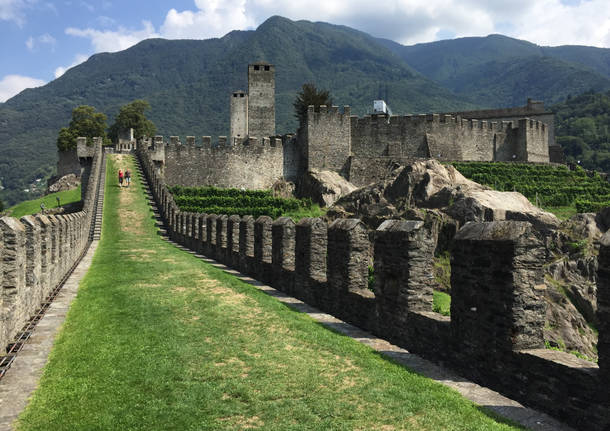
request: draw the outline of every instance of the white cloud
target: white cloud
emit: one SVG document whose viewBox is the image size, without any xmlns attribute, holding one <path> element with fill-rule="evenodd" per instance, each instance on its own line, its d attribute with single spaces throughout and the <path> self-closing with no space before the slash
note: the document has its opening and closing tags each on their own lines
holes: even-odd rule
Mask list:
<svg viewBox="0 0 610 431">
<path fill-rule="evenodd" d="M 18 75 L 5 75 L 0 82 L 0 102 L 4 102 L 18 93 L 27 88 L 39 87 L 45 84 L 45 81 L 30 77 Z"/>
<path fill-rule="evenodd" d="M 532 2 L 531 15 L 523 16 L 521 21 L 515 22 L 516 27 L 515 36 L 527 40 L 533 41 L 542 45 L 588 45 L 602 47 L 610 47 L 610 8 L 607 0 L 594 0 L 584 1 L 577 4 L 563 4 L 558 0 L 539 0 Z"/>
<path fill-rule="evenodd" d="M 25 7 L 27 2 L 20 0 L 0 0 L 0 20 L 9 21 L 13 21 L 20 27 L 24 24 L 25 20 L 25 16 L 23 10 Z"/>
<path fill-rule="evenodd" d="M 142 29 L 138 30 L 133 30 L 120 27 L 117 31 L 103 30 L 98 30 L 90 28 L 84 29 L 73 28 L 71 27 L 65 30 L 66 34 L 90 39 L 95 52 L 114 52 L 126 49 L 145 39 L 159 36 L 155 31 L 154 26 L 148 21 L 142 21 Z"/>
<path fill-rule="evenodd" d="M 323 21 L 351 26 L 376 36 L 383 37 L 406 43 L 434 40 L 439 30 L 451 31 L 461 36 L 487 34 L 494 31 L 492 16 L 482 6 L 477 7 L 452 0 L 429 0 L 424 3 L 405 0 L 381 2 L 372 2 L 368 0 L 351 0 L 348 5 L 344 0 L 316 0 L 304 2 L 261 0 L 230 0 L 226 1 L 212 0 L 194 0 L 196 10 L 186 10 L 181 12 L 171 9 L 166 16 L 160 32 L 163 37 L 172 38 L 205 38 L 221 36 L 232 30 L 241 30 L 256 27 L 271 15 L 279 15 L 295 20 Z"/>
<path fill-rule="evenodd" d="M 37 46 L 42 44 L 43 45 L 49 45 L 53 51 L 56 43 L 56 39 L 48 33 L 39 36 L 35 38 L 31 36 L 27 39 L 25 43 L 27 47 L 30 51 L 34 51 Z"/>
<path fill-rule="evenodd" d="M 69 69 L 86 61 L 89 58 L 85 55 L 81 54 L 77 54 L 75 57 L 74 61 L 68 66 L 63 67 L 61 66 L 56 68 L 54 72 L 54 74 L 55 78 L 59 78 L 61 76 Z"/>
<path fill-rule="evenodd" d="M 36 0 L 0 0 L 0 21 L 12 21 L 20 27 L 23 27 L 26 21 L 26 11 L 34 9 L 42 11 L 50 11 L 57 15 L 57 10 L 54 4 L 51 2 Z"/>
<path fill-rule="evenodd" d="M 161 37 L 172 39 L 185 38 L 202 39 L 222 36 L 232 30 L 241 30 L 254 28 L 273 15 L 279 15 L 295 20 L 322 21 L 354 27 L 375 36 L 391 39 L 406 44 L 432 41 L 437 39 L 439 34 L 454 34 L 458 37 L 473 36 L 484 36 L 491 33 L 501 33 L 544 45 L 577 44 L 610 47 L 610 10 L 607 6 L 607 0 L 586 0 L 577 2 L 562 0 L 514 0 L 510 2 L 503 0 L 489 0 L 485 2 L 478 0 L 428 0 L 424 2 L 408 0 L 383 0 L 375 2 L 368 0 L 310 0 L 304 3 L 288 0 L 194 0 L 192 9 L 179 11 L 173 8 L 166 13 L 164 21 L 157 31 L 149 21 L 143 21 L 141 29 L 129 29 L 121 27 L 115 30 L 108 30 L 68 28 L 66 34 L 90 39 L 94 52 L 107 51 L 111 52 L 125 49 L 146 38 Z M 0 2 L 12 2 L 16 0 L 0 0 Z"/>
<path fill-rule="evenodd" d="M 169 11 L 161 28 L 161 33 L 165 38 L 174 39 L 188 38 L 195 39 L 201 39 L 221 36 L 235 29 L 242 29 L 254 26 L 256 23 L 253 16 L 248 14 L 247 6 L 248 2 L 244 0 L 196 0 L 197 11 L 188 10 L 180 12 L 173 8 Z"/>
</svg>

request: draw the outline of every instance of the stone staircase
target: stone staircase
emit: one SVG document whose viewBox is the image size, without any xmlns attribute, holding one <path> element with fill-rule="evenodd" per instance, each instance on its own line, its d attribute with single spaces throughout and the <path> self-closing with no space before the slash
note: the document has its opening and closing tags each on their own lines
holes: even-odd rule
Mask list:
<svg viewBox="0 0 610 431">
<path fill-rule="evenodd" d="M 102 223 L 103 215 L 103 207 L 106 173 L 106 155 L 107 154 L 103 153 L 102 158 L 102 164 L 100 172 L 100 178 L 96 192 L 96 197 L 94 207 L 94 217 L 89 236 L 90 241 L 100 240 L 101 236 Z"/>
</svg>

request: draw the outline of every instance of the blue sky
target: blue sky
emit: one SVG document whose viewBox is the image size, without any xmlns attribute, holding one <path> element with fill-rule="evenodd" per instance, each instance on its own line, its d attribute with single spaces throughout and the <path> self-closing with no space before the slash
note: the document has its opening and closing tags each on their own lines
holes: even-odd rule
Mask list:
<svg viewBox="0 0 610 431">
<path fill-rule="evenodd" d="M 84 61 L 93 53 L 119 51 L 149 37 L 202 39 L 221 36 L 234 29 L 254 29 L 271 15 L 281 15 L 291 19 L 303 19 L 347 25 L 378 36 L 409 44 L 463 36 L 483 36 L 493 33 L 501 33 L 543 45 L 575 44 L 610 47 L 610 5 L 607 0 L 453 0 L 378 0 L 316 0 L 296 2 L 292 0 L 184 0 L 172 1 L 150 0 L 57 0 L 0 0 L 0 103 L 26 88 L 43 85 L 59 76 L 69 68 Z"/>
</svg>

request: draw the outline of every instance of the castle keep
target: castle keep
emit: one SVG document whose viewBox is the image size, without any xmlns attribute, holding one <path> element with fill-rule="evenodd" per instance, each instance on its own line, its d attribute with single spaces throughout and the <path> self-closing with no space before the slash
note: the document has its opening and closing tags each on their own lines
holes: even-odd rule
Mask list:
<svg viewBox="0 0 610 431">
<path fill-rule="evenodd" d="M 248 94 L 241 91 L 232 92 L 230 106 L 230 137 L 243 139 L 249 136 L 258 137 L 267 137 L 275 135 L 275 66 L 264 63 L 256 63 L 248 66 Z"/>
<path fill-rule="evenodd" d="M 187 145 L 182 145 L 176 136 L 171 138 L 168 146 L 160 136 L 155 138 L 150 150 L 159 171 L 170 185 L 268 188 L 278 179 L 295 181 L 308 170 L 330 170 L 338 173 L 358 187 L 384 179 L 395 164 L 404 164 L 419 158 L 434 158 L 444 161 L 512 161 L 546 163 L 560 160 L 560 152 L 554 144 L 553 114 L 544 110 L 542 102 L 529 101 L 525 107 L 438 114 L 400 116 L 396 115 L 376 114 L 360 117 L 351 115 L 350 107 L 321 106 L 319 111 L 309 108 L 306 123 L 297 134 L 275 136 L 275 66 L 264 63 L 256 63 L 248 66 L 248 93 L 236 91 L 230 95 L 230 137 L 220 137 L 213 145 L 211 137 L 204 136 L 198 146 L 194 137 L 187 137 Z"/>
</svg>

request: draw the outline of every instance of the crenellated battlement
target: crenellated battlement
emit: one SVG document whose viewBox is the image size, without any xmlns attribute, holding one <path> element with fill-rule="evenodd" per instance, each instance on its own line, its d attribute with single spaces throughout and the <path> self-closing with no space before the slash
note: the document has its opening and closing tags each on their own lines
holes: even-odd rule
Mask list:
<svg viewBox="0 0 610 431">
<path fill-rule="evenodd" d="M 214 139 L 209 136 L 187 136 L 183 139 L 178 136 L 171 136 L 168 141 L 162 136 L 156 136 L 147 151 L 156 166 L 158 173 L 165 176 L 169 184 L 197 186 L 202 185 L 213 185 L 221 187 L 270 188 L 274 181 L 283 178 L 294 178 L 295 174 L 293 166 L 285 161 L 287 157 L 296 159 L 296 143 L 292 135 L 256 138 L 251 136 L 244 139 L 233 137 L 219 136 Z"/>
<path fill-rule="evenodd" d="M 186 136 L 183 144 L 179 136 L 171 136 L 169 141 L 164 140 L 163 136 L 156 136 L 152 147 L 149 151 L 155 152 L 162 146 L 165 152 L 170 151 L 187 151 L 191 150 L 203 152 L 232 152 L 247 151 L 253 148 L 261 148 L 274 149 L 281 148 L 289 135 L 279 136 L 257 138 L 259 137 L 249 137 L 245 139 L 241 139 L 236 137 L 230 139 L 225 136 L 219 136 L 214 140 L 209 136 L 202 136 L 198 139 L 194 136 Z"/>
<path fill-rule="evenodd" d="M 345 321 L 431 360 L 448 364 L 462 375 L 532 407 L 538 408 L 580 429 L 605 430 L 610 426 L 607 391 L 610 373 L 610 232 L 602 239 L 599 260 L 599 365 L 562 352 L 544 349 L 543 331 L 546 315 L 544 276 L 545 246 L 528 221 L 469 222 L 455 236 L 451 258 L 451 316 L 443 316 L 433 311 L 434 234 L 425 223 L 415 220 L 387 220 L 371 233 L 359 219 L 340 219 L 328 224 L 320 218 L 305 218 L 296 223 L 291 218 L 281 217 L 276 220 L 263 216 L 255 220 L 249 216 L 184 213 L 177 207 L 162 178 L 156 174 L 153 164 L 145 152 L 139 152 L 141 163 L 172 239 L 196 252 L 217 260 Z M 375 281 L 373 291 L 368 288 L 368 264 L 373 260 Z"/>
<path fill-rule="evenodd" d="M 529 119 L 521 119 L 517 121 L 493 121 L 473 119 L 451 114 L 392 115 L 374 114 L 361 117 L 350 115 L 348 130 L 346 109 L 341 113 L 337 107 L 321 107 L 318 112 L 309 106 L 307 122 L 306 165 L 309 170 L 320 170 L 329 169 L 343 174 L 355 184 L 362 185 L 381 179 L 389 158 L 401 164 L 410 159 L 432 157 L 442 160 L 500 161 L 525 161 L 548 162 L 548 127 L 540 121 Z M 381 172 L 375 173 L 376 164 Z M 346 165 L 350 171 L 346 174 Z"/>
<path fill-rule="evenodd" d="M 87 145 L 87 138 L 77 138 L 82 174 L 82 190 L 81 209 L 75 213 L 50 215 L 41 214 L 24 216 L 19 219 L 7 216 L 0 217 L 0 248 L 2 256 L 0 260 L 0 285 L 4 293 L 4 301 L 0 301 L 0 346 L 5 347 L 14 341 L 17 334 L 22 331 L 24 326 L 48 300 L 50 293 L 65 281 L 65 277 L 89 245 L 96 215 L 96 206 L 102 173 L 105 168 L 103 163 L 102 138 L 94 138 L 92 145 Z"/>
<path fill-rule="evenodd" d="M 549 163 L 549 143 L 554 142 L 553 114 L 545 111 L 542 103 L 529 99 L 525 107 L 490 110 L 410 115 L 373 114 L 360 117 L 352 114 L 351 106 L 308 106 L 305 124 L 300 125 L 298 150 L 285 155 L 285 164 L 294 164 L 299 175 L 309 170 L 330 170 L 338 173 L 353 183 L 361 186 L 384 179 L 390 166 L 406 163 L 416 158 L 435 158 L 445 161 L 514 161 L 544 163 Z M 275 117 L 272 93 L 275 85 L 273 65 L 262 63 L 249 65 L 249 95 L 241 91 L 231 93 L 231 131 L 230 144 L 235 145 L 248 142 L 248 135 L 257 136 L 257 129 L 270 130 L 267 121 Z M 556 160 L 560 151 L 555 150 L 553 154 Z"/>
<path fill-rule="evenodd" d="M 463 118 L 459 116 L 435 114 L 401 115 L 396 115 L 388 116 L 381 114 L 372 114 L 359 117 L 352 114 L 351 121 L 360 127 L 364 127 L 368 125 L 374 125 L 379 128 L 399 128 L 403 127 L 414 128 L 430 124 L 435 125 L 442 125 L 449 127 L 477 129 L 482 129 L 496 131 L 506 131 L 516 127 L 517 122 L 509 121 L 492 121 Z M 546 130 L 546 125 L 540 121 L 534 120 L 530 120 L 531 127 Z"/>
<path fill-rule="evenodd" d="M 539 120 L 550 121 L 541 103 L 529 100 L 527 107 L 496 110 L 409 115 L 373 114 L 360 117 L 352 114 L 351 106 L 308 106 L 305 122 L 299 126 L 298 138 L 275 136 L 275 66 L 265 63 L 256 63 L 248 65 L 248 93 L 240 90 L 230 93 L 231 121 L 230 136 L 172 137 L 161 145 L 163 138 L 153 143 L 151 156 L 170 183 L 188 185 L 217 185 L 253 187 L 232 173 L 223 174 L 217 170 L 230 164 L 224 158 L 234 158 L 236 168 L 243 169 L 255 178 L 256 187 L 273 184 L 279 178 L 291 181 L 297 180 L 307 171 L 335 171 L 354 184 L 360 186 L 383 180 L 391 166 L 407 163 L 415 158 L 434 158 L 445 161 L 512 161 L 548 163 L 552 127 Z M 533 118 L 522 117 L 522 113 L 530 113 Z"/>
</svg>

